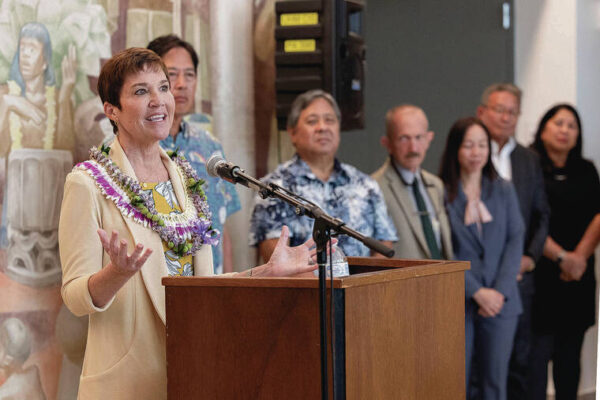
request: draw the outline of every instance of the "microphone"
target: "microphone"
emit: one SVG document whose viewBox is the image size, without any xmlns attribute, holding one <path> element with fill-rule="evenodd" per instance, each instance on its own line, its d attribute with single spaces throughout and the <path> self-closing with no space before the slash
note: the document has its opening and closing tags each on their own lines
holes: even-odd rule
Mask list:
<svg viewBox="0 0 600 400">
<path fill-rule="evenodd" d="M 240 168 L 228 162 L 223 158 L 216 154 L 215 154 L 209 158 L 206 165 L 206 169 L 209 175 L 213 177 L 219 177 L 230 182 L 234 184 L 237 183 L 235 178 L 233 174 L 233 169 L 238 169 Z"/>
<path fill-rule="evenodd" d="M 265 189 L 269 190 L 268 186 L 267 186 L 258 180 L 246 174 L 242 168 L 227 161 L 223 158 L 216 154 L 209 158 L 206 164 L 206 169 L 209 175 L 213 177 L 219 177 L 229 182 L 234 184 L 238 183 L 249 188 L 259 191 Z"/>
</svg>

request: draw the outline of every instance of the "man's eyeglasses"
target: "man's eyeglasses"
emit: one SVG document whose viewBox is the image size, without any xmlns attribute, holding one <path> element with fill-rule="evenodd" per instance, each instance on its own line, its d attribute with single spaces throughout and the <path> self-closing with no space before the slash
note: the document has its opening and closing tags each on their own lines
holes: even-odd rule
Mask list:
<svg viewBox="0 0 600 400">
<path fill-rule="evenodd" d="M 500 115 L 507 114 L 511 117 L 514 118 L 518 117 L 520 113 L 520 111 L 518 110 L 507 108 L 498 105 L 494 106 L 485 105 L 483 106 L 489 109 L 495 113 Z"/>
</svg>

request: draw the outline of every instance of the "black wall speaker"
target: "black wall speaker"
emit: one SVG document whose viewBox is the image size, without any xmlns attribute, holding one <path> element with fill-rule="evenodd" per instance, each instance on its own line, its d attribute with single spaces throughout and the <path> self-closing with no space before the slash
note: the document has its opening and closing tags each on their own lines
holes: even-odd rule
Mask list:
<svg viewBox="0 0 600 400">
<path fill-rule="evenodd" d="M 364 128 L 365 49 L 363 19 L 364 0 L 277 0 L 275 4 L 276 10 L 276 50 L 275 54 L 277 107 L 276 111 L 279 129 L 285 129 L 286 119 L 292 102 L 297 95 L 307 90 L 319 88 L 331 93 L 337 101 L 342 113 L 342 130 L 359 129 Z"/>
</svg>

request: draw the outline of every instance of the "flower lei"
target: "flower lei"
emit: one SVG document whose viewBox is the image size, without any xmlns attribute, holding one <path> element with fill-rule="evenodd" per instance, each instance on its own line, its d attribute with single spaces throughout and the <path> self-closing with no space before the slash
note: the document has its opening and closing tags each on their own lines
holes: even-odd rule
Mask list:
<svg viewBox="0 0 600 400">
<path fill-rule="evenodd" d="M 211 227 L 211 215 L 202 186 L 205 182 L 196 173 L 187 161 L 175 151 L 167 153 L 175 163 L 180 176 L 186 184 L 186 206 L 181 214 L 161 214 L 156 211 L 153 200 L 147 193 L 143 192 L 138 181 L 122 172 L 119 168 L 108 156 L 110 148 L 102 145 L 101 150 L 93 146 L 90 150 L 90 160 L 78 164 L 77 168 L 85 171 L 92 177 L 104 196 L 108 199 L 113 201 L 123 216 L 131 218 L 136 222 L 157 232 L 163 241 L 179 256 L 194 254 L 203 244 L 214 245 L 218 244 L 220 233 Z M 194 207 L 188 207 L 190 200 Z"/>
</svg>

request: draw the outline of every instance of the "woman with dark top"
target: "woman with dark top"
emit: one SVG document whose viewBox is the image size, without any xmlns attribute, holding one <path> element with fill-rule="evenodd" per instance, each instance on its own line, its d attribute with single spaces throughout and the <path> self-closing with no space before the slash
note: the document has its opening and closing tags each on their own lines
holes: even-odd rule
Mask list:
<svg viewBox="0 0 600 400">
<path fill-rule="evenodd" d="M 546 240 L 543 255 L 535 270 L 535 292 L 533 310 L 533 324 L 534 334 L 531 357 L 532 399 L 546 399 L 547 373 L 548 361 L 553 360 L 553 376 L 557 399 L 576 399 L 580 373 L 580 354 L 585 331 L 595 323 L 595 299 L 594 252 L 600 237 L 600 185 L 597 171 L 592 162 L 582 158 L 582 135 L 581 122 L 577 111 L 569 104 L 559 104 L 549 109 L 540 121 L 532 147 L 540 154 L 544 176 L 547 196 L 551 211 L 549 234 Z"/>
<path fill-rule="evenodd" d="M 455 259 L 471 261 L 471 269 L 465 272 L 465 291 L 466 295 L 465 314 L 467 398 L 472 398 L 471 378 L 477 381 L 479 388 L 478 396 L 487 400 L 506 400 L 506 387 L 509 361 L 518 317 L 522 310 L 517 281 L 522 251 L 524 228 L 517 198 L 512 184 L 499 178 L 490 159 L 490 133 L 478 119 L 470 117 L 458 120 L 449 132 L 440 170 L 440 175 L 446 187 L 448 217 L 450 221 Z M 472 364 L 478 367 L 471 376 Z"/>
</svg>

